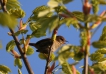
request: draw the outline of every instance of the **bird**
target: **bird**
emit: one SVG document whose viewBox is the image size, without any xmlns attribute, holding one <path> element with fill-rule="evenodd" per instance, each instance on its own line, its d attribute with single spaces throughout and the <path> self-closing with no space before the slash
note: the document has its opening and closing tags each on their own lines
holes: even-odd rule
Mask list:
<svg viewBox="0 0 106 74">
<path fill-rule="evenodd" d="M 48 54 L 51 47 L 51 52 L 55 52 L 58 48 L 64 44 L 65 44 L 66 41 L 64 37 L 59 35 L 60 36 L 56 36 L 56 40 L 53 41 L 51 38 L 46 38 L 39 41 L 35 43 L 29 43 L 30 46 L 33 46 L 37 49 L 36 52 L 45 53 L 43 54 Z"/>
</svg>

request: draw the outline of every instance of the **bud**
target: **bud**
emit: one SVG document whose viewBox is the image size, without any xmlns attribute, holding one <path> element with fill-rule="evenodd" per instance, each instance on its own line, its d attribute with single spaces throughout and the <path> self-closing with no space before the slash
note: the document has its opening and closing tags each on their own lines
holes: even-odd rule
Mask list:
<svg viewBox="0 0 106 74">
<path fill-rule="evenodd" d="M 88 1 L 85 1 L 83 5 L 83 13 L 86 15 L 88 15 L 90 12 L 92 5 L 91 7 L 91 3 L 90 5 Z"/>
</svg>

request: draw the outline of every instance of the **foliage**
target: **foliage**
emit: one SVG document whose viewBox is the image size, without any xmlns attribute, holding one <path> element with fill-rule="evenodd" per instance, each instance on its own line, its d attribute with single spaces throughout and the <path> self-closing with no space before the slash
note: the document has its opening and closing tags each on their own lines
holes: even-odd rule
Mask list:
<svg viewBox="0 0 106 74">
<path fill-rule="evenodd" d="M 5 74 L 7 74 L 12 71 L 8 68 L 8 67 L 4 65 L 0 65 L 0 73 Z"/>
<path fill-rule="evenodd" d="M 76 62 L 78 62 L 84 59 L 85 55 L 89 55 L 90 61 L 92 61 L 94 63 L 89 66 L 89 74 L 93 74 L 91 73 L 91 69 L 96 74 L 101 74 L 106 72 L 106 64 L 105 66 L 106 60 L 106 37 L 106 26 L 103 27 L 102 33 L 99 39 L 95 41 L 91 42 L 93 43 L 90 42 L 94 32 L 93 33 L 90 31 L 96 28 L 94 24 L 99 27 L 100 23 L 106 21 L 106 12 L 102 15 L 104 16 L 98 15 L 99 7 L 101 5 L 106 5 L 106 1 L 104 0 L 90 0 L 90 4 L 92 4 L 92 6 L 93 14 L 86 14 L 84 13 L 84 9 L 83 7 L 83 12 L 79 11 L 69 11 L 65 6 L 65 4 L 67 4 L 75 0 L 49 0 L 46 7 L 46 5 L 39 6 L 35 8 L 32 12 L 31 16 L 26 20 L 28 21 L 24 23 L 22 22 L 22 18 L 24 18 L 26 16 L 24 11 L 20 6 L 20 2 L 19 4 L 18 0 L 7 0 L 9 1 L 5 2 L 7 10 L 7 13 L 3 12 L 0 11 L 0 24 L 1 26 L 5 26 L 13 30 L 14 29 L 18 26 L 18 28 L 16 32 L 11 34 L 11 36 L 15 39 L 14 37 L 18 36 L 20 39 L 19 40 L 18 45 L 23 49 L 21 50 L 23 53 L 20 53 L 19 57 L 16 57 L 15 54 L 12 53 L 14 57 L 14 66 L 18 66 L 18 74 L 22 74 L 21 69 L 23 65 L 21 59 L 23 58 L 22 55 L 24 54 L 25 57 L 34 54 L 34 53 L 35 50 L 31 47 L 29 45 L 30 39 L 35 38 L 39 38 L 45 36 L 49 33 L 50 35 L 55 29 L 58 30 L 62 25 L 66 25 L 68 27 L 72 26 L 80 32 L 80 45 L 66 44 L 59 48 L 59 52 L 58 50 L 57 54 L 53 53 L 51 53 L 50 58 L 48 63 L 51 64 L 52 61 L 59 62 L 59 66 L 62 67 L 61 69 L 64 74 L 75 74 L 80 74 L 78 70 L 75 69 L 75 65 L 77 64 L 69 64 L 71 63 L 67 60 L 72 60 Z M 9 41 L 6 46 L 6 51 L 10 53 L 11 51 L 16 49 L 15 46 L 17 46 L 19 50 L 19 48 L 17 45 L 17 44 L 16 40 L 13 40 Z M 12 71 L 6 66 L 2 65 L 0 65 L 0 66 L 0 73 L 6 74 L 10 72 Z M 48 61 L 48 54 L 40 53 L 39 52 L 38 57 L 41 59 Z M 48 67 L 48 73 L 50 68 L 50 74 L 51 74 L 54 69 L 55 69 L 54 64 L 50 67 L 50 64 Z M 90 54 L 89 49 L 90 51 L 90 46 L 92 46 L 96 49 L 97 49 L 96 51 Z M 18 21 L 19 19 L 20 21 L 19 25 L 17 25 Z M 26 28 L 28 25 L 29 29 Z M 31 31 L 30 35 L 29 32 L 29 31 Z M 4 9 L 2 8 L 1 8 L 2 10 Z M 21 36 L 23 37 L 21 38 L 20 38 Z M 1 47 L 1 42 L 0 45 Z M 73 67 L 74 65 L 74 69 Z"/>
</svg>

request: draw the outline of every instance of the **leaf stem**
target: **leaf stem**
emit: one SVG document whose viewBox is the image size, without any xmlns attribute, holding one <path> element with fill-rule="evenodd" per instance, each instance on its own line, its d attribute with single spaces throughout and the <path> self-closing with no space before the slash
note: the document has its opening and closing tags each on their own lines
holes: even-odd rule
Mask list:
<svg viewBox="0 0 106 74">
<path fill-rule="evenodd" d="M 87 36 L 86 34 L 87 39 L 87 43 L 85 47 L 84 56 L 84 74 L 88 74 L 88 55 L 90 47 L 90 42 L 91 36 L 89 28 L 89 23 L 85 23 L 86 30 Z"/>
</svg>

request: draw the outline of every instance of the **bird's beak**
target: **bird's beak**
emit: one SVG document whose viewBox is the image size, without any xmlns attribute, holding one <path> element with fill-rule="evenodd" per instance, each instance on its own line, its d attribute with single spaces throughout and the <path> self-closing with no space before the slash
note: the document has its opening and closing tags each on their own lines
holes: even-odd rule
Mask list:
<svg viewBox="0 0 106 74">
<path fill-rule="evenodd" d="M 66 39 L 64 44 L 66 44 L 68 41 Z"/>
</svg>

